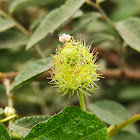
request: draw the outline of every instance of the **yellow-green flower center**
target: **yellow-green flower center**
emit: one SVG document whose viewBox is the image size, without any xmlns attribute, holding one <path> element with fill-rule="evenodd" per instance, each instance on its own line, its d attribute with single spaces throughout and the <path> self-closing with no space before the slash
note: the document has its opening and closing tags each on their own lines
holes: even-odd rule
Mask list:
<svg viewBox="0 0 140 140">
<path fill-rule="evenodd" d="M 84 43 L 79 41 L 75 41 L 74 39 L 71 39 L 70 42 L 65 42 L 63 47 L 62 48 L 58 47 L 57 54 L 53 56 L 53 63 L 54 65 L 52 79 L 52 83 L 55 83 L 57 88 L 59 92 L 63 92 L 64 95 L 68 93 L 72 94 L 75 92 L 82 92 L 86 94 L 88 94 L 88 92 L 94 92 L 97 87 L 95 83 L 94 82 L 99 80 L 99 75 L 96 73 L 99 68 L 99 64 L 95 64 L 96 58 L 96 54 L 90 53 L 90 47 L 87 47 Z"/>
</svg>

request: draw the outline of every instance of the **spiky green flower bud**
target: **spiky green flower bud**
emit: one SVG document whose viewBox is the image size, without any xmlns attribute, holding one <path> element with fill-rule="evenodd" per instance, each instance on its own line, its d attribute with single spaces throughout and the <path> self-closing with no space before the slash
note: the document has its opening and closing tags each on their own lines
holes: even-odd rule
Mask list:
<svg viewBox="0 0 140 140">
<path fill-rule="evenodd" d="M 97 54 L 95 51 L 91 52 L 90 51 L 91 46 L 86 46 L 86 44 L 85 43 L 81 41 L 75 40 L 72 38 L 71 40 L 64 42 L 66 40 L 63 40 L 63 47 L 58 46 L 57 50 L 55 55 L 53 55 L 53 66 L 54 66 L 52 70 L 53 72 L 51 76 L 52 76 L 51 84 L 52 83 L 56 84 L 55 87 L 57 87 L 58 91 L 63 93 L 63 95 L 70 93 L 70 95 L 73 95 L 76 91 L 76 93 L 81 92 L 87 95 L 89 95 L 88 91 L 89 92 L 93 92 L 98 88 L 94 81 L 99 81 L 100 76 L 101 75 L 97 74 L 97 70 L 100 68 L 99 64 L 96 64 L 95 62 L 97 58 Z"/>
</svg>

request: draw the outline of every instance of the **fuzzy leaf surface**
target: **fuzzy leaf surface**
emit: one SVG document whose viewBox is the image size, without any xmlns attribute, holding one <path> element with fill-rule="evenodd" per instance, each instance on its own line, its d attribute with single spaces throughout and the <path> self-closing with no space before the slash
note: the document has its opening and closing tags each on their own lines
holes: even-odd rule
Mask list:
<svg viewBox="0 0 140 140">
<path fill-rule="evenodd" d="M 100 119 L 108 124 L 116 124 L 121 123 L 126 120 L 130 117 L 130 113 L 120 104 L 114 101 L 108 100 L 101 100 L 89 105 L 89 110 L 97 115 Z"/>
<path fill-rule="evenodd" d="M 123 101 L 131 101 L 138 100 L 139 102 L 140 98 L 140 87 L 138 86 L 132 86 L 134 87 L 129 87 L 125 88 L 122 90 L 120 92 L 118 96 L 120 100 L 121 99 Z"/>
<path fill-rule="evenodd" d="M 111 139 L 113 140 L 140 140 L 140 134 L 138 133 L 124 132 L 122 132 L 118 134 Z"/>
<path fill-rule="evenodd" d="M 17 49 L 22 46 L 26 45 L 26 44 L 28 41 L 28 37 L 23 34 L 23 33 L 13 30 L 10 30 L 0 33 L 0 49 L 10 49 L 8 48 L 12 49 L 16 49 L 17 47 Z"/>
<path fill-rule="evenodd" d="M 140 52 L 140 44 L 139 46 L 140 42 L 140 19 L 135 17 L 132 17 L 121 21 L 116 24 L 116 27 L 122 37 L 127 44 L 132 48 Z"/>
<path fill-rule="evenodd" d="M 9 7 L 9 12 L 12 13 L 16 11 L 20 11 L 31 6 L 31 7 L 35 6 L 35 7 L 39 6 L 37 7 L 42 6 L 44 6 L 55 3 L 58 3 L 58 2 L 58 0 L 52 0 L 54 1 L 50 0 L 16 0 L 12 1 Z M 65 2 L 64 1 L 66 0 L 61 0 L 59 3 Z"/>
<path fill-rule="evenodd" d="M 1 107 L 0 110 L 0 115 L 4 113 L 4 111 Z"/>
<path fill-rule="evenodd" d="M 40 24 L 31 37 L 29 42 L 27 46 L 27 49 L 31 48 L 34 45 L 44 38 L 48 35 L 51 34 L 57 29 L 70 19 L 73 15 L 82 5 L 85 1 L 86 0 L 67 0 L 61 7 L 54 10 L 47 14 Z"/>
<path fill-rule="evenodd" d="M 103 42 L 107 42 L 105 41 L 112 42 L 113 40 L 113 36 L 109 35 L 105 33 L 96 33 L 92 35 L 91 35 L 88 39 L 89 42 L 93 41 L 95 46 L 96 45 L 97 45 Z"/>
<path fill-rule="evenodd" d="M 6 31 L 7 30 L 15 26 L 15 23 L 12 21 L 8 19 L 1 17 L 0 18 L 0 32 Z"/>
<path fill-rule="evenodd" d="M 130 0 L 128 3 L 128 0 L 111 0 L 109 1 L 113 2 L 116 6 L 112 12 L 111 13 L 111 18 L 113 21 L 117 21 L 127 18 L 131 16 L 133 16 L 137 14 L 137 16 L 139 12 L 140 14 L 140 7 L 139 9 L 140 5 L 140 0 Z"/>
<path fill-rule="evenodd" d="M 36 61 L 26 67 L 15 79 L 11 86 L 11 90 L 12 90 L 18 86 L 35 77 L 44 72 L 48 70 L 52 67 L 52 63 L 50 63 L 52 59 L 52 57 L 46 57 L 48 58 L 44 58 Z"/>
<path fill-rule="evenodd" d="M 107 132 L 106 127 L 97 117 L 95 114 L 93 114 L 83 111 L 78 107 L 74 107 L 72 106 L 70 107 L 66 107 L 63 111 L 49 119 L 48 121 L 44 123 L 40 123 L 33 127 L 30 133 L 26 136 L 24 140 L 45 140 L 43 139 L 52 140 L 58 139 L 75 140 L 88 140 L 86 139 L 93 140 L 100 140 L 98 139 L 104 140 L 108 140 Z"/>
<path fill-rule="evenodd" d="M 10 140 L 10 136 L 9 136 L 8 132 L 4 126 L 0 123 L 0 140 Z"/>
<path fill-rule="evenodd" d="M 94 20 L 95 20 L 100 17 L 100 13 L 96 12 L 93 12 L 85 14 L 79 18 L 79 20 L 75 26 L 74 29 L 71 34 L 73 34 L 81 30 L 89 23 Z"/>
<path fill-rule="evenodd" d="M 41 115 L 43 116 L 39 115 L 35 115 L 37 116 L 25 117 L 24 117 L 20 119 L 15 121 L 10 128 L 12 131 L 18 134 L 23 137 L 25 137 L 30 131 L 32 127 L 41 122 L 43 122 L 49 119 L 51 117 L 47 116 L 45 116 Z"/>
</svg>

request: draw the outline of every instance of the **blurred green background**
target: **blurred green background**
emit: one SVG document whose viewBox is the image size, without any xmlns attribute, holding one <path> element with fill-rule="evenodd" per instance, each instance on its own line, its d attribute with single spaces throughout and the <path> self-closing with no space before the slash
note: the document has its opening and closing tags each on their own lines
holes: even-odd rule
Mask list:
<svg viewBox="0 0 140 140">
<path fill-rule="evenodd" d="M 43 53 L 44 56 L 47 57 L 55 53 L 55 50 L 58 45 L 63 45 L 59 42 L 58 37 L 64 33 L 68 33 L 76 38 L 86 39 L 87 44 L 92 44 L 92 48 L 96 48 L 99 54 L 98 62 L 102 64 L 104 70 L 112 69 L 116 69 L 120 67 L 122 58 L 120 52 L 120 48 L 116 46 L 115 39 L 115 35 L 112 29 L 101 18 L 97 18 L 98 13 L 96 13 L 96 9 L 90 6 L 85 3 L 72 17 L 53 33 L 41 40 L 38 44 Z M 57 93 L 52 86 L 48 84 L 49 81 L 46 77 L 46 80 L 39 81 L 35 81 L 35 80 L 31 83 L 26 84 L 13 91 L 14 106 L 17 112 L 20 117 L 24 116 L 40 114 L 45 114 L 52 115 L 58 112 L 67 106 L 74 105 L 79 105 L 78 99 L 76 95 L 75 95 L 70 98 L 66 95 L 67 96 L 61 96 L 61 93 Z M 8 21 L 7 17 L 0 13 L 0 72 L 4 73 L 9 72 L 21 72 L 28 65 L 32 63 L 32 62 L 41 58 L 41 55 L 37 52 L 36 48 L 32 48 L 26 51 L 25 48 L 28 42 L 30 37 L 26 35 L 20 30 L 16 27 L 12 21 Z M 140 112 L 140 79 L 123 78 L 110 78 L 106 77 L 102 79 L 96 84 L 101 88 L 95 93 L 91 93 L 92 97 L 85 97 L 87 108 L 90 111 L 90 106 L 95 102 L 99 101 L 103 99 L 115 101 L 121 104 L 133 115 Z M 1 10 L 18 22 L 30 33 L 34 33 L 34 32 L 38 27 L 45 15 L 64 4 L 66 0 L 29 0 L 25 1 L 15 0 L 0 0 L 0 6 Z M 104 0 L 100 5 L 115 25 L 120 21 L 128 18 L 129 17 L 136 16 L 138 19 L 140 15 L 140 0 Z M 134 70 L 140 70 L 140 56 L 139 52 L 132 47 L 127 44 L 125 55 L 125 66 Z M 5 92 L 5 87 L 0 83 L 0 107 L 4 108 L 7 104 L 7 98 Z M 140 126 L 139 121 L 136 125 L 137 128 Z M 139 129 L 134 129 L 134 132 L 138 132 Z M 140 33 L 138 35 L 140 38 Z"/>
</svg>

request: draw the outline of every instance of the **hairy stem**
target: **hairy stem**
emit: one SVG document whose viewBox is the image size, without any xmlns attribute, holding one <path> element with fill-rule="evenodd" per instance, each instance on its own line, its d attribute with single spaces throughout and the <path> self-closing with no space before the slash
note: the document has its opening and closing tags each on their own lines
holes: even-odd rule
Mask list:
<svg viewBox="0 0 140 140">
<path fill-rule="evenodd" d="M 122 76 L 124 76 L 125 70 L 125 57 L 126 49 L 126 45 L 127 44 L 123 43 L 121 49 L 121 72 Z"/>
<path fill-rule="evenodd" d="M 11 108 L 13 108 L 13 95 L 10 91 L 10 80 L 8 79 L 4 79 L 4 84 L 6 91 L 8 103 L 8 106 Z M 12 118 L 10 118 L 12 115 L 9 116 L 10 119 L 9 120 L 8 127 L 10 127 L 12 123 L 12 119 L 11 121 Z M 9 134 L 11 137 L 11 131 L 9 128 Z M 15 114 L 14 113 L 14 115 L 15 115 Z M 5 119 L 6 119 L 6 118 L 5 117 Z"/>
<path fill-rule="evenodd" d="M 78 95 L 78 96 L 81 109 L 85 111 L 86 110 L 85 107 L 84 97 L 83 93 L 80 92 L 76 94 Z"/>
<path fill-rule="evenodd" d="M 35 49 L 38 54 L 41 58 L 44 58 L 45 56 L 40 47 L 38 46 L 40 45 L 35 45 Z"/>
<path fill-rule="evenodd" d="M 14 114 L 15 115 L 11 115 L 5 118 L 0 120 L 0 123 L 4 122 L 9 121 L 14 118 L 19 118 L 18 115 Z"/>
<path fill-rule="evenodd" d="M 10 80 L 8 79 L 4 79 L 4 84 L 6 91 L 7 96 L 8 100 L 7 98 L 8 102 L 8 106 L 12 108 L 13 108 L 13 95 L 10 91 Z"/>
<path fill-rule="evenodd" d="M 14 132 L 12 132 L 12 139 L 17 140 L 22 140 L 23 138 L 21 136 Z"/>
<path fill-rule="evenodd" d="M 47 115 L 49 115 L 48 110 L 48 108 L 46 104 L 46 99 L 44 94 L 40 88 L 40 87 L 39 83 L 35 82 L 32 83 L 32 88 L 35 94 L 39 97 L 40 101 L 39 103 L 41 110 L 42 114 Z"/>
<path fill-rule="evenodd" d="M 94 8 L 98 11 L 99 11 L 102 16 L 102 19 L 106 21 L 106 22 L 113 30 L 116 36 L 116 41 L 115 41 L 117 45 L 118 45 L 120 49 L 121 61 L 121 70 L 122 76 L 123 76 L 125 64 L 124 53 L 125 55 L 125 48 L 123 44 L 123 41 L 116 28 L 110 19 L 103 10 L 100 6 L 98 2 L 96 0 L 96 3 L 95 3 L 90 0 L 86 0 L 87 4 L 93 7 Z"/>
<path fill-rule="evenodd" d="M 98 11 L 99 11 L 102 16 L 102 17 L 108 24 L 113 30 L 115 30 L 116 33 L 117 31 L 114 25 L 111 21 L 103 10 L 98 3 L 95 3 L 90 0 L 87 0 L 87 4 L 93 7 Z"/>
<path fill-rule="evenodd" d="M 25 35 L 30 36 L 31 35 L 29 31 L 28 31 L 18 22 L 12 17 L 0 9 L 0 15 L 1 15 L 7 18 L 8 19 L 12 20 L 15 24 L 16 28 L 17 28 L 22 31 Z"/>
<path fill-rule="evenodd" d="M 112 125 L 109 127 L 107 131 L 108 131 L 108 135 L 110 138 L 117 134 L 119 132 L 125 127 L 128 125 L 129 125 L 139 120 L 140 120 L 140 114 L 137 114 L 135 115 L 129 119 L 120 124 L 116 125 L 117 126 Z"/>
<path fill-rule="evenodd" d="M 15 27 L 25 34 L 25 35 L 30 36 L 31 36 L 32 33 L 27 30 L 16 20 L 11 16 L 6 13 L 0 9 L 0 15 L 4 16 L 6 18 L 11 20 L 15 23 Z M 41 49 L 40 48 L 38 44 L 37 46 L 36 44 L 35 49 L 41 58 L 44 58 L 45 56 Z"/>
</svg>

